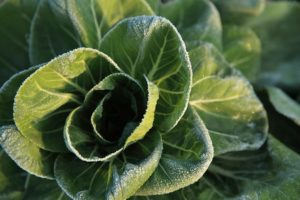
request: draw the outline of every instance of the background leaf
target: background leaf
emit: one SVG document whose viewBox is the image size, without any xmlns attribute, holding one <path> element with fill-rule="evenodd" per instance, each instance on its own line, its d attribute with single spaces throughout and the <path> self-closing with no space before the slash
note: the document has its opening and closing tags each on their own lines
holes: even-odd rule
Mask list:
<svg viewBox="0 0 300 200">
<path fill-rule="evenodd" d="M 144 2 L 144 0 L 112 0 L 108 1 L 104 0 L 89 0 L 85 1 L 79 0 L 75 0 L 73 1 L 68 1 L 68 6 L 69 14 L 74 26 L 78 32 L 80 36 L 82 42 L 84 46 L 93 48 L 98 49 L 100 43 L 103 36 L 108 30 L 112 26 L 119 21 L 127 17 L 142 15 L 153 15 L 153 12 L 147 3 Z"/>
<path fill-rule="evenodd" d="M 202 42 L 209 42 L 215 45 L 218 49 L 222 50 L 222 29 L 221 20 L 218 12 L 214 5 L 210 1 L 202 0 L 174 0 L 170 1 L 152 0 L 148 0 L 149 3 L 155 11 L 157 15 L 165 17 L 171 21 L 177 28 L 182 36 L 186 44 L 188 49 L 190 49 L 194 46 Z"/>
<path fill-rule="evenodd" d="M 261 60 L 261 44 L 259 39 L 256 35 L 254 31 L 253 32 L 250 28 L 244 27 L 231 25 L 231 26 L 228 25 L 223 27 L 223 54 L 227 61 L 234 67 L 241 71 L 242 73 L 248 80 L 253 81 L 255 80 L 260 70 Z"/>
<path fill-rule="evenodd" d="M 0 86 L 12 75 L 20 70 L 28 68 L 30 65 L 29 61 L 28 48 L 27 37 L 29 33 L 31 20 L 37 4 L 38 0 L 28 0 L 24 1 L 20 0 L 6 0 L 0 4 L 0 63 Z"/>
<path fill-rule="evenodd" d="M 30 60 L 32 65 L 35 65 L 46 62 L 56 57 L 61 54 L 81 46 L 78 36 L 76 32 L 68 15 L 67 6 L 67 0 L 40 0 L 37 10 L 32 21 L 29 42 L 29 46 Z"/>
</svg>

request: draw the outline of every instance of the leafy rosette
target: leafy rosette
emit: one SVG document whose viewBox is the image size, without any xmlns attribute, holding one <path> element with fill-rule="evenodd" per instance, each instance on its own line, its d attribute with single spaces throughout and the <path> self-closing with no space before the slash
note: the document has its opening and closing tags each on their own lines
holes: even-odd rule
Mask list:
<svg viewBox="0 0 300 200">
<path fill-rule="evenodd" d="M 2 86 L 0 94 L 0 105 L 3 112 L 0 117 L 1 123 L 0 141 L 3 149 L 20 167 L 29 173 L 42 178 L 54 179 L 66 194 L 73 199 L 126 199 L 134 195 L 153 195 L 169 193 L 189 185 L 199 180 L 210 164 L 213 155 L 212 144 L 207 130 L 196 112 L 188 107 L 192 78 L 191 65 L 183 42 L 176 29 L 168 20 L 160 17 L 148 17 L 144 16 L 125 19 L 108 31 L 101 41 L 99 49 L 79 48 L 59 56 L 47 63 L 26 70 L 14 75 Z"/>
</svg>

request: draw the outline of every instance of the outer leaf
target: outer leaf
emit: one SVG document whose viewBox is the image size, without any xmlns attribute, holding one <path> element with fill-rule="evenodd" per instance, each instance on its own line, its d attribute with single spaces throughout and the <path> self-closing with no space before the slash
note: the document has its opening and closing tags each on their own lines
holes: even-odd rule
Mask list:
<svg viewBox="0 0 300 200">
<path fill-rule="evenodd" d="M 260 98 L 264 104 L 264 106 L 268 114 L 270 130 L 271 133 L 277 138 L 290 148 L 295 151 L 299 153 L 300 153 L 299 143 L 300 141 L 300 126 L 294 122 L 294 121 L 287 117 L 281 112 L 278 112 L 276 107 L 273 105 L 275 104 L 270 101 L 270 95 L 265 91 L 258 93 Z M 286 102 L 279 106 L 287 107 L 286 108 L 286 109 L 290 109 L 290 104 Z M 294 109 L 293 110 L 291 114 L 296 112 L 298 108 Z M 277 105 L 278 107 L 279 101 L 280 103 L 279 99 L 276 99 Z M 289 100 L 290 102 L 290 99 L 286 99 L 284 100 Z M 281 93 L 280 91 L 279 94 Z"/>
<path fill-rule="evenodd" d="M 124 158 L 114 159 L 113 161 L 104 163 L 99 162 L 91 164 L 86 162 L 82 162 L 76 158 L 69 156 L 62 156 L 57 159 L 55 167 L 55 176 L 58 183 L 62 188 L 70 197 L 80 199 L 110 199 L 121 200 L 126 199 L 133 195 L 145 182 L 151 175 L 157 166 L 162 152 L 162 144 L 160 134 L 153 132 L 149 134 L 142 140 L 129 147 L 124 153 Z"/>
<path fill-rule="evenodd" d="M 5 151 L 17 164 L 19 166 L 26 171 L 30 173 L 43 178 L 52 179 L 53 177 L 53 171 L 54 161 L 56 157 L 56 154 L 42 150 L 23 136 L 19 132 L 13 124 L 9 126 L 2 126 L 0 130 L 0 143 L 2 147 Z"/>
<path fill-rule="evenodd" d="M 270 101 L 278 112 L 283 115 L 292 120 L 297 124 L 300 126 L 300 105 L 297 103 L 282 91 L 281 89 L 273 87 L 268 87 L 267 90 L 270 100 Z"/>
<path fill-rule="evenodd" d="M 25 1 L 19 0 L 6 0 L 0 4 L 0 63 L 0 86 L 12 75 L 22 69 L 29 67 L 28 47 L 26 39 L 26 36 L 29 32 L 30 26 L 30 22 L 38 0 L 29 0 Z"/>
<path fill-rule="evenodd" d="M 8 80 L 3 85 L 0 90 L 0 108 L 1 112 L 0 113 L 0 125 L 9 125 L 14 124 L 13 113 L 13 105 L 15 96 L 19 88 L 24 80 L 38 68 L 39 67 L 32 67 L 30 68 L 22 71 L 14 75 Z"/>
<path fill-rule="evenodd" d="M 298 37 L 300 30 L 299 24 L 300 18 L 300 5 L 296 2 L 268 2 L 266 8 L 262 14 L 249 22 L 248 25 L 254 28 L 262 42 L 262 71 L 259 77 L 259 83 L 263 85 L 278 85 L 289 89 L 290 90 L 295 90 L 299 92 L 300 81 L 299 76 L 300 78 L 300 59 L 299 55 L 300 51 L 300 37 Z"/>
<path fill-rule="evenodd" d="M 53 199 L 60 200 L 70 200 L 70 199 L 58 186 L 56 182 L 57 181 L 52 181 L 44 179 L 42 179 L 32 176 L 31 176 L 27 178 L 26 193 L 23 199 L 24 200 L 33 200 L 31 199 L 38 200 L 55 200 Z"/>
<path fill-rule="evenodd" d="M 237 26 L 224 26 L 223 45 L 223 54 L 227 61 L 234 67 L 240 70 L 243 74 L 247 78 L 252 81 L 255 80 L 260 69 L 260 62 L 261 46 L 260 41 L 254 32 L 249 28 Z"/>
<path fill-rule="evenodd" d="M 199 180 L 207 169 L 211 162 L 214 154 L 212 143 L 207 130 L 204 124 L 197 114 L 192 108 L 188 108 L 188 109 L 183 117 L 176 127 L 170 132 L 163 135 L 163 140 L 164 148 L 162 157 L 156 170 L 150 178 L 140 189 L 137 193 L 137 195 L 159 195 L 172 192 L 187 186 Z"/>
<path fill-rule="evenodd" d="M 215 155 L 231 151 L 236 151 L 259 148 L 264 142 L 266 137 L 268 127 L 266 113 L 262 105 L 256 96 L 249 82 L 246 80 L 228 64 L 217 50 L 210 45 L 204 45 L 190 51 L 190 56 L 193 68 L 194 75 L 193 80 L 193 86 L 190 101 L 191 106 L 196 110 L 208 129 L 214 145 L 215 151 Z"/>
<path fill-rule="evenodd" d="M 19 168 L 15 165 L 15 164 L 5 153 L 0 146 L 0 200 L 21 200 L 23 195 L 23 187 L 25 183 L 26 176 L 24 176 L 24 172 Z"/>
<path fill-rule="evenodd" d="M 252 157 L 250 153 L 247 157 L 243 157 L 233 160 L 228 157 L 224 158 L 225 160 L 219 162 L 224 164 L 222 168 L 223 172 L 227 172 L 227 180 L 219 176 L 217 184 L 210 184 L 203 194 L 203 190 L 198 190 L 198 197 L 205 198 L 209 196 L 216 200 L 221 199 L 254 199 L 265 200 L 274 199 L 278 200 L 285 199 L 297 200 L 300 193 L 299 189 L 300 179 L 300 174 L 298 169 L 300 164 L 300 159 L 299 155 L 290 150 L 277 140 L 271 137 L 269 137 L 268 149 L 265 149 L 259 153 L 260 152 L 252 152 Z M 224 180 L 223 185 L 231 184 L 237 186 L 238 190 L 233 191 L 231 194 L 231 198 L 223 196 L 225 191 L 224 188 L 218 191 L 216 187 L 220 185 L 220 179 Z M 197 185 L 194 191 L 197 192 Z M 233 176 L 228 178 L 228 174 Z M 256 165 L 251 164 L 255 161 Z"/>
<path fill-rule="evenodd" d="M 183 41 L 175 28 L 168 20 L 160 17 L 143 17 L 128 18 L 119 23 L 106 34 L 102 41 L 100 49 L 112 57 L 114 61 L 118 64 L 123 71 L 143 83 L 145 76 L 159 88 L 160 95 L 157 105 L 155 119 L 155 124 L 161 131 L 166 132 L 176 125 L 186 109 L 190 91 L 191 81 L 191 72 L 189 60 Z"/>
<path fill-rule="evenodd" d="M 262 13 L 265 7 L 266 1 L 267 0 L 241 0 L 243 1 L 237 0 L 225 0 L 227 1 L 221 0 L 213 0 L 217 7 L 220 12 L 222 19 L 223 22 L 228 23 L 241 24 L 255 16 L 257 16 Z"/>
<path fill-rule="evenodd" d="M 66 118 L 70 112 L 80 104 L 84 97 L 87 91 L 93 87 L 93 85 L 107 75 L 118 70 L 117 66 L 113 62 L 110 58 L 96 50 L 81 48 L 62 55 L 53 60 L 42 67 L 30 76 L 23 84 L 20 88 L 15 98 L 14 116 L 16 125 L 21 134 L 28 138 L 40 147 L 47 150 L 56 152 L 67 151 L 63 139 L 63 129 Z"/>
<path fill-rule="evenodd" d="M 122 19 L 132 16 L 145 15 L 152 15 L 153 12 L 146 2 L 145 4 L 144 0 L 90 0 L 84 1 L 80 0 L 68 1 L 68 6 L 69 14 L 73 22 L 74 26 L 78 32 L 84 46 L 95 48 L 99 48 L 99 44 L 103 36 L 108 30 L 112 26 L 117 22 Z"/>
<path fill-rule="evenodd" d="M 57 56 L 68 51 L 80 46 L 80 43 L 72 24 L 69 18 L 66 8 L 66 0 L 41 0 L 32 22 L 30 35 L 29 42 L 29 47 L 31 64 L 36 65 L 48 61 Z"/>
<path fill-rule="evenodd" d="M 159 0 L 148 0 L 152 6 L 155 11 L 157 15 L 163 16 L 170 20 L 177 27 L 189 49 L 203 41 L 213 43 L 217 48 L 222 49 L 222 27 L 220 17 L 218 12 L 215 7 L 210 1 L 202 0 L 177 0 L 167 1 L 163 2 Z"/>
</svg>

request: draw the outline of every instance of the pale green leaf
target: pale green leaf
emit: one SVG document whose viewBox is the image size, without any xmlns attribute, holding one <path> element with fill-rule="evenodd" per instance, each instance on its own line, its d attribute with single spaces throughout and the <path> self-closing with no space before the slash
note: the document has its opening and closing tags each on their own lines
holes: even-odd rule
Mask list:
<svg viewBox="0 0 300 200">
<path fill-rule="evenodd" d="M 193 80 L 193 85 L 190 100 L 190 105 L 196 110 L 208 129 L 214 145 L 215 155 L 227 152 L 259 148 L 264 142 L 267 134 L 268 125 L 266 113 L 261 103 L 255 94 L 252 87 L 248 81 L 229 65 L 220 53 L 211 45 L 204 45 L 190 51 L 190 56 L 193 68 L 194 75 Z"/>
<path fill-rule="evenodd" d="M 144 15 L 153 15 L 153 12 L 147 3 L 142 0 L 88 0 L 84 1 L 80 0 L 75 0 L 71 1 L 68 1 L 68 8 L 69 14 L 74 26 L 78 32 L 80 36 L 82 42 L 84 46 L 98 49 L 100 43 L 103 36 L 114 24 L 123 19 L 127 17 L 133 16 Z"/>
<path fill-rule="evenodd" d="M 54 161 L 57 156 L 55 153 L 45 151 L 41 149 L 24 137 L 23 137 L 13 124 L 8 126 L 2 126 L 0 129 L 0 143 L 2 147 L 5 151 L 16 163 L 20 167 L 26 171 L 42 178 L 53 179 L 53 173 Z"/>
<path fill-rule="evenodd" d="M 20 88 L 15 98 L 14 111 L 14 117 L 18 130 L 26 137 L 43 149 L 55 152 L 67 151 L 63 138 L 63 130 L 66 118 L 72 110 L 81 104 L 87 91 L 93 87 L 96 83 L 108 74 L 118 71 L 117 67 L 110 58 L 97 50 L 81 48 L 59 56 L 39 69 L 26 79 Z"/>
<path fill-rule="evenodd" d="M 29 49 L 31 64 L 35 65 L 46 62 L 59 55 L 80 46 L 79 39 L 68 16 L 66 5 L 67 0 L 41 0 L 38 7 L 34 17 L 32 21 L 29 42 Z"/>
<path fill-rule="evenodd" d="M 254 81 L 256 78 L 260 69 L 260 62 L 261 46 L 260 41 L 256 35 L 251 29 L 246 27 L 236 26 L 230 25 L 232 26 L 224 26 L 223 31 L 223 54 L 227 61 L 234 67 L 240 70 L 246 78 L 247 78 L 251 81 Z"/>
<path fill-rule="evenodd" d="M 142 17 L 129 18 L 120 22 L 105 35 L 102 41 L 100 49 L 111 57 L 120 67 L 124 72 L 143 83 L 145 76 L 159 88 L 159 99 L 157 105 L 154 125 L 165 133 L 176 125 L 186 109 L 190 91 L 191 81 L 191 69 L 189 59 L 183 42 L 175 27 L 166 19 L 159 17 L 148 17 L 144 16 Z"/>
<path fill-rule="evenodd" d="M 171 131 L 169 133 L 163 134 L 162 138 L 164 147 L 162 156 L 156 170 L 150 178 L 140 189 L 137 193 L 137 195 L 159 195 L 169 193 L 190 185 L 199 180 L 203 175 L 211 163 L 214 153 L 211 139 L 210 139 L 208 131 L 196 112 L 192 108 L 188 108 L 185 114 L 175 128 Z"/>
<path fill-rule="evenodd" d="M 161 136 L 156 132 L 151 132 L 145 136 L 145 138 L 130 146 L 120 156 L 109 162 L 94 162 L 92 163 L 84 162 L 72 156 L 61 156 L 56 160 L 55 171 L 56 180 L 62 188 L 70 197 L 78 199 L 108 199 L 121 200 L 126 199 L 133 195 L 141 187 L 154 171 L 158 164 L 162 150 L 162 145 Z"/>
</svg>

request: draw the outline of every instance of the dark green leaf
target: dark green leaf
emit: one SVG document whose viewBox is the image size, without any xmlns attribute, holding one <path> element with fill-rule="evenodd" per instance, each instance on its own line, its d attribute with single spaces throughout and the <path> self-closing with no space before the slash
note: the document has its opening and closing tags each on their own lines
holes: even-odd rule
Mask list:
<svg viewBox="0 0 300 200">
<path fill-rule="evenodd" d="M 300 56 L 299 58 L 300 50 L 300 39 L 299 35 L 300 29 L 299 23 L 300 19 L 300 4 L 296 2 L 268 2 L 266 7 L 263 13 L 257 17 L 252 19 L 247 25 L 253 28 L 257 33 L 262 43 L 262 71 L 259 75 L 259 84 L 264 85 L 277 85 L 285 88 L 289 90 L 295 90 L 299 93 L 300 83 Z"/>
<path fill-rule="evenodd" d="M 26 173 L 18 167 L 15 164 L 5 153 L 0 146 L 0 200 L 21 200 L 23 196 L 23 188 L 25 184 L 26 178 Z"/>
<path fill-rule="evenodd" d="M 12 75 L 20 70 L 28 68 L 30 65 L 29 60 L 27 38 L 30 28 L 30 23 L 38 0 L 6 0 L 0 4 L 0 67 L 0 86 Z"/>
<path fill-rule="evenodd" d="M 0 90 L 0 111 L 1 109 L 0 116 L 0 126 L 5 125 L 10 125 L 14 124 L 13 113 L 13 109 L 14 99 L 18 89 L 26 78 L 35 71 L 38 67 L 33 67 L 28 69 L 27 69 L 15 74 L 3 84 Z"/>
<path fill-rule="evenodd" d="M 177 27 L 189 49 L 194 46 L 202 42 L 209 42 L 215 45 L 217 48 L 222 49 L 222 27 L 220 17 L 218 12 L 215 7 L 210 1 L 202 0 L 175 0 L 163 2 L 160 0 L 149 0 L 151 4 L 157 15 L 166 17 L 168 19 Z"/>
<path fill-rule="evenodd" d="M 36 65 L 48 61 L 57 56 L 68 51 L 80 46 L 79 40 L 74 29 L 72 23 L 69 18 L 67 11 L 66 4 L 67 0 L 41 0 L 34 17 L 32 22 L 30 35 L 29 42 L 29 47 L 31 64 Z"/>
<path fill-rule="evenodd" d="M 246 21 L 262 13 L 265 7 L 266 1 L 267 0 L 216 0 L 212 0 L 216 5 L 221 15 L 222 21 L 227 24 L 242 24 Z"/>
</svg>

